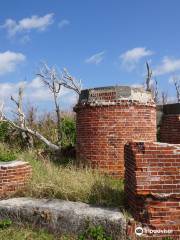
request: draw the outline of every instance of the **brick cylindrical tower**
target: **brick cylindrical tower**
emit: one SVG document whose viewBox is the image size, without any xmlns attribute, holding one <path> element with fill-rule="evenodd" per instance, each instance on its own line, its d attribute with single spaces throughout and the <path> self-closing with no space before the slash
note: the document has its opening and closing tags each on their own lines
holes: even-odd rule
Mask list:
<svg viewBox="0 0 180 240">
<path fill-rule="evenodd" d="M 119 178 L 124 176 L 124 144 L 129 141 L 156 141 L 156 109 L 150 92 L 146 92 L 143 88 L 135 88 L 123 86 L 116 86 L 114 87 L 107 87 L 83 90 L 80 95 L 79 101 L 74 109 L 77 114 L 77 159 L 91 165 L 91 167 L 100 169 L 102 171 Z"/>
</svg>

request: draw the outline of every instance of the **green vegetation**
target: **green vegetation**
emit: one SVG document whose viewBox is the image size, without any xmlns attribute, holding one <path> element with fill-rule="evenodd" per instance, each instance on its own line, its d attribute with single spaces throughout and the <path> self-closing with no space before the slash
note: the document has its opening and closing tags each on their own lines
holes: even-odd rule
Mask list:
<svg viewBox="0 0 180 240">
<path fill-rule="evenodd" d="M 0 162 L 7 162 L 11 161 L 16 160 L 17 156 L 15 152 L 11 149 L 8 149 L 7 146 L 6 146 L 2 144 L 0 144 Z"/>
<path fill-rule="evenodd" d="M 0 239 L 5 240 L 3 239 L 10 240 L 112 240 L 112 237 L 106 235 L 106 234 L 102 226 L 88 226 L 86 231 L 78 236 L 62 235 L 57 235 L 51 234 L 48 232 L 44 230 L 35 230 L 27 226 L 21 225 L 23 226 L 19 226 L 12 224 L 11 220 L 7 219 L 0 221 Z"/>
<path fill-rule="evenodd" d="M 66 147 L 73 146 L 75 145 L 76 137 L 76 123 L 74 118 L 69 116 L 64 116 L 61 121 L 61 125 L 62 139 L 62 147 Z"/>
<path fill-rule="evenodd" d="M 0 223 L 0 229 L 4 229 L 9 227 L 12 223 L 13 222 L 9 219 L 4 219 L 6 220 L 1 220 Z"/>
<path fill-rule="evenodd" d="M 6 122 L 0 122 L 0 140 L 1 142 L 5 142 L 7 140 L 9 133 L 9 124 Z"/>
<path fill-rule="evenodd" d="M 32 129 L 36 130 L 53 143 L 58 144 L 57 133 L 57 125 L 56 120 L 53 113 L 45 113 L 41 116 L 37 117 L 36 114 L 35 110 L 29 109 L 27 113 L 27 125 Z M 12 148 L 16 148 L 24 151 L 27 147 L 25 140 L 25 139 L 22 138 L 22 135 L 19 130 L 15 129 L 12 128 L 8 122 L 0 122 L 0 142 L 3 143 L 8 144 L 8 146 Z M 63 113 L 61 120 L 61 134 L 62 138 L 61 143 L 62 148 L 64 149 L 75 146 L 76 136 L 76 123 L 74 115 L 71 113 Z M 34 149 L 47 149 L 47 146 L 35 137 L 31 137 L 33 138 L 33 145 Z"/>
<path fill-rule="evenodd" d="M 6 229 L 0 229 L 0 240 L 76 240 L 76 239 L 70 236 L 55 236 L 43 230 L 32 230 L 31 228 L 27 227 L 18 227 L 12 226 Z"/>
<path fill-rule="evenodd" d="M 38 161 L 36 154 L 31 152 L 24 152 L 19 155 L 18 158 L 27 160 L 31 165 L 33 169 L 33 175 L 25 190 L 24 190 L 15 194 L 19 196 L 24 196 L 40 198 L 53 198 L 69 200 L 74 201 L 79 201 L 98 205 L 109 206 L 115 206 L 120 208 L 124 206 L 124 197 L 123 182 L 120 180 L 115 180 L 107 176 L 100 174 L 98 171 L 86 168 L 78 168 L 71 163 L 64 165 L 59 164 L 60 160 L 55 162 L 43 158 Z"/>
<path fill-rule="evenodd" d="M 87 240 L 89 239 L 92 240 L 90 239 L 95 240 L 112 240 L 112 237 L 106 235 L 106 234 L 102 226 L 92 226 L 90 227 L 86 230 L 84 234 L 80 235 L 78 238 L 78 240 Z"/>
<path fill-rule="evenodd" d="M 70 236 L 66 235 L 60 236 L 53 236 L 55 235 L 49 233 L 44 230 L 34 230 L 28 227 L 23 227 L 11 226 L 11 227 L 4 229 L 0 229 L 0 239 L 2 240 L 6 239 L 4 240 L 110 240 L 113 238 L 106 236 L 103 229 L 101 226 L 95 227 L 93 227 L 87 230 L 87 232 L 79 236 Z"/>
</svg>

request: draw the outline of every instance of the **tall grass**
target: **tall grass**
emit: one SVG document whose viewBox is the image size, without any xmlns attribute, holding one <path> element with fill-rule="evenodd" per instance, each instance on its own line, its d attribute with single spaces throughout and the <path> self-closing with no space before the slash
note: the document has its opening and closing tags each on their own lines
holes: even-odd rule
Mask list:
<svg viewBox="0 0 180 240">
<path fill-rule="evenodd" d="M 33 153 L 25 152 L 21 154 L 20 153 L 19 158 L 28 161 L 31 165 L 33 170 L 33 174 L 31 179 L 28 184 L 25 190 L 18 192 L 18 196 L 24 196 L 40 198 L 54 198 L 75 201 L 79 201 L 98 205 L 109 206 L 123 207 L 124 202 L 124 198 L 123 183 L 121 180 L 115 180 L 107 176 L 103 175 L 96 171 L 91 169 L 85 168 L 78 168 L 70 164 L 63 166 L 59 164 L 53 162 L 46 159 L 38 160 L 36 155 Z"/>
</svg>

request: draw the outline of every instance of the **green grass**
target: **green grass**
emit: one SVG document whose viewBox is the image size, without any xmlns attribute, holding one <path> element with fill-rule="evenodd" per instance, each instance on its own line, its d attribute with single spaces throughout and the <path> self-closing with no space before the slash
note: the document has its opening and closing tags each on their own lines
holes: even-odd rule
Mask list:
<svg viewBox="0 0 180 240">
<path fill-rule="evenodd" d="M 12 150 L 7 148 L 5 145 L 1 144 L 0 145 L 0 162 L 7 162 L 11 161 L 16 160 L 17 156 L 15 152 Z"/>
<path fill-rule="evenodd" d="M 31 228 L 25 227 L 22 228 L 22 227 L 13 226 L 6 229 L 0 229 L 0 240 L 73 240 L 77 239 L 69 236 L 55 236 L 43 230 L 32 230 Z"/>
<path fill-rule="evenodd" d="M 79 201 L 92 204 L 106 206 L 118 207 L 124 209 L 124 185 L 122 180 L 116 180 L 106 175 L 100 174 L 97 170 L 93 170 L 88 168 L 77 168 L 72 162 L 65 158 L 63 161 L 58 160 L 54 163 L 53 161 L 38 155 L 36 151 L 28 152 L 18 152 L 17 150 L 9 149 L 6 145 L 0 144 L 0 161 L 11 161 L 17 159 L 28 161 L 32 167 L 33 174 L 31 179 L 28 183 L 26 187 L 23 191 L 18 191 L 14 196 L 20 196 L 40 198 L 61 199 L 73 201 Z"/>
<path fill-rule="evenodd" d="M 17 157 L 23 160 L 23 159 L 27 161 L 31 164 L 33 170 L 33 174 L 31 179 L 27 185 L 26 190 L 20 191 L 16 195 L 20 196 L 40 198 L 54 198 L 67 200 L 74 201 L 79 201 L 93 204 L 97 205 L 110 206 L 115 206 L 123 209 L 124 201 L 124 185 L 122 180 L 115 180 L 107 176 L 101 174 L 97 171 L 90 169 L 78 168 L 70 164 L 66 166 L 61 165 L 45 159 L 38 160 L 35 154 L 26 152 Z"/>
</svg>

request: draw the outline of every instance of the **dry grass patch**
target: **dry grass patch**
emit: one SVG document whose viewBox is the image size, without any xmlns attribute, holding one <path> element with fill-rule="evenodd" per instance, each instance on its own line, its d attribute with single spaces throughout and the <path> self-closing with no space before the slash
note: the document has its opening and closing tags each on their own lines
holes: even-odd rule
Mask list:
<svg viewBox="0 0 180 240">
<path fill-rule="evenodd" d="M 33 175 L 31 180 L 28 184 L 26 188 L 23 192 L 18 192 L 18 196 L 34 197 L 39 198 L 54 198 L 67 200 L 74 201 L 79 201 L 99 205 L 110 206 L 114 206 L 122 208 L 124 204 L 124 195 L 123 184 L 122 180 L 115 180 L 107 176 L 101 175 L 96 171 L 89 169 L 81 169 L 77 168 L 71 164 L 64 166 L 61 165 L 48 160 L 38 160 L 35 154 L 26 152 L 20 155 L 20 158 L 25 160 L 29 162 L 33 169 Z"/>
</svg>

